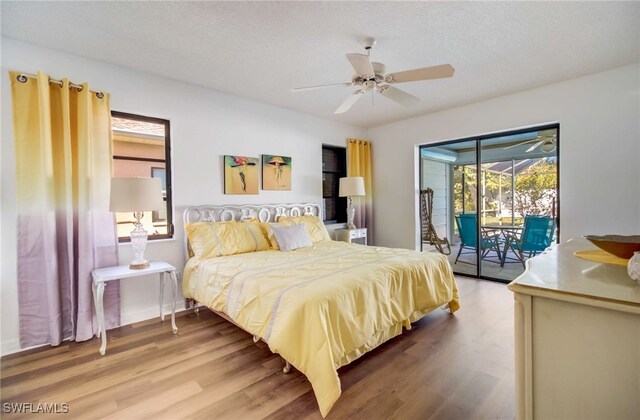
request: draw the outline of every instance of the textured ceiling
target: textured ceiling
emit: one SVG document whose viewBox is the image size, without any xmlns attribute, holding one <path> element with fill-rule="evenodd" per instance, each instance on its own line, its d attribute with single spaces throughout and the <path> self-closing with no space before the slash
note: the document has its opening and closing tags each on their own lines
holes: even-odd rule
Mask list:
<svg viewBox="0 0 640 420">
<path fill-rule="evenodd" d="M 622 66 L 640 61 L 640 2 L 267 2 L 20 2 L 2 1 L 2 35 L 32 43 L 215 89 L 358 126 L 369 127 Z M 361 41 L 367 36 L 376 36 L 378 43 L 372 53 L 373 60 L 383 62 L 390 72 L 448 63 L 457 68 L 453 78 L 395 85 L 422 99 L 416 107 L 404 108 L 380 95 L 363 97 L 349 112 L 337 116 L 333 112 L 355 87 L 340 87 L 291 94 L 291 87 L 351 81 L 352 71 L 344 53 L 362 52 Z"/>
</svg>

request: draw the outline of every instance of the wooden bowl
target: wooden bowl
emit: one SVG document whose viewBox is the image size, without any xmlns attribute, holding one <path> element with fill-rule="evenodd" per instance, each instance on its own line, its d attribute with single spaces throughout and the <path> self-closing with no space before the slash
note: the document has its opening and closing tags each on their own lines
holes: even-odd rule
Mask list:
<svg viewBox="0 0 640 420">
<path fill-rule="evenodd" d="M 606 235 L 602 236 L 588 235 L 583 237 L 588 240 L 596 246 L 605 251 L 618 257 L 627 259 L 631 258 L 636 251 L 640 251 L 640 235 Z"/>
</svg>

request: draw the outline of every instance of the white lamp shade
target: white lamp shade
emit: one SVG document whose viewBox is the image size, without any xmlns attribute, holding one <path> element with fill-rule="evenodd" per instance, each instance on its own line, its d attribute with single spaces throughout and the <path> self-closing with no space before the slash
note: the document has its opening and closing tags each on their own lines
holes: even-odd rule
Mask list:
<svg viewBox="0 0 640 420">
<path fill-rule="evenodd" d="M 339 180 L 339 197 L 360 196 L 365 196 L 365 190 L 364 181 L 363 177 L 344 177 Z"/>
<path fill-rule="evenodd" d="M 164 208 L 160 179 L 156 178 L 112 178 L 111 183 L 110 206 L 110 211 L 119 212 L 131 212 L 158 211 Z"/>
</svg>

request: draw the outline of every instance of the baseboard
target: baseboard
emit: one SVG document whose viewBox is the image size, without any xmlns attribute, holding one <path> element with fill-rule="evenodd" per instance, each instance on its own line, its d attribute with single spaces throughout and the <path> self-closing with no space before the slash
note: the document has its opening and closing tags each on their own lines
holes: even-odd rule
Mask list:
<svg viewBox="0 0 640 420">
<path fill-rule="evenodd" d="M 121 313 L 121 326 L 123 326 L 155 318 L 159 318 L 159 307 L 155 305 L 147 308 L 141 309 L 134 311 L 129 311 L 126 313 Z M 163 311 L 165 315 L 165 321 L 168 315 L 170 318 L 172 303 L 165 303 L 163 306 Z M 176 313 L 186 309 L 184 300 L 176 301 Z"/>
<path fill-rule="evenodd" d="M 27 350 L 25 347 L 25 349 L 21 349 L 19 339 L 11 339 L 3 341 L 0 345 L 1 355 L 3 356 L 15 353 L 20 351 Z M 41 347 L 39 346 L 34 346 L 37 347 Z"/>
<path fill-rule="evenodd" d="M 137 322 L 144 321 L 155 318 L 159 318 L 159 307 L 155 305 L 150 307 L 121 314 L 121 326 L 132 324 Z M 50 346 L 46 344 L 24 348 L 20 348 L 20 344 L 19 339 L 9 339 L 1 342 L 0 347 L 0 355 L 4 356 L 45 346 Z M 166 303 L 163 307 L 165 316 L 165 320 L 170 319 L 172 303 Z M 184 300 L 176 301 L 176 313 L 186 309 Z"/>
</svg>

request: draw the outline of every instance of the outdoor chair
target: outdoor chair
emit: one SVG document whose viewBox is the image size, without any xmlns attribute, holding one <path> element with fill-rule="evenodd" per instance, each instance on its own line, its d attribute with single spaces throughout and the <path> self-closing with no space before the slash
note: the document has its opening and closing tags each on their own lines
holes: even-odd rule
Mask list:
<svg viewBox="0 0 640 420">
<path fill-rule="evenodd" d="M 456 223 L 460 237 L 461 242 L 459 251 L 454 264 L 456 264 L 464 248 L 471 249 L 475 254 L 478 246 L 477 235 L 477 214 L 467 214 L 463 213 L 455 217 Z M 481 253 L 481 259 L 485 259 L 489 252 L 495 251 L 498 257 L 498 261 L 488 260 L 486 261 L 496 262 L 501 265 L 502 260 L 499 241 L 500 232 L 482 229 L 481 234 L 482 234 L 480 243 Z M 471 252 L 465 252 L 466 255 Z"/>
<path fill-rule="evenodd" d="M 548 216 L 529 215 L 525 216 L 523 228 L 521 232 L 509 233 L 506 236 L 502 265 L 504 266 L 507 256 L 507 252 L 510 250 L 515 254 L 516 258 L 508 258 L 517 262 L 518 260 L 525 267 L 525 253 L 528 259 L 543 251 L 553 243 L 555 234 L 555 219 Z"/>
<path fill-rule="evenodd" d="M 428 243 L 432 246 L 435 246 L 440 253 L 447 255 L 451 255 L 451 249 L 449 241 L 446 237 L 441 239 L 438 235 L 432 221 L 433 207 L 433 198 L 434 192 L 430 187 L 425 190 L 421 190 L 420 196 L 421 206 L 421 238 L 423 243 Z"/>
</svg>

